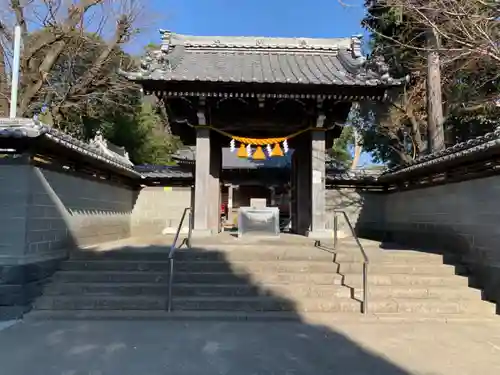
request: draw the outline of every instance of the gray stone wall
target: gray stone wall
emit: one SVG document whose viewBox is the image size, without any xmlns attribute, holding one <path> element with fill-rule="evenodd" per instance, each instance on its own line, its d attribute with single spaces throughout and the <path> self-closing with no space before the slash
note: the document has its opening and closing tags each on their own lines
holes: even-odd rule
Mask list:
<svg viewBox="0 0 500 375">
<path fill-rule="evenodd" d="M 120 186 L 104 181 L 36 168 L 33 167 L 31 177 L 31 199 L 29 203 L 27 227 L 27 245 L 31 251 L 41 253 L 47 250 L 65 249 L 72 243 L 78 246 L 83 246 L 130 237 L 130 218 L 136 194 L 130 187 Z"/>
<path fill-rule="evenodd" d="M 64 257 L 69 249 L 75 246 L 83 246 L 130 237 L 130 218 L 136 193 L 128 187 L 114 185 L 107 182 L 43 169 L 29 165 L 25 160 L 3 160 L 0 167 L 0 264 L 26 264 Z"/>
<path fill-rule="evenodd" d="M 31 302 L 42 292 L 44 282 L 58 267 L 59 261 L 67 255 L 69 250 L 75 247 L 124 238 L 130 236 L 130 219 L 136 193 L 128 187 L 115 185 L 103 180 L 79 177 L 68 173 L 51 171 L 30 165 L 26 157 L 16 159 L 0 158 L 0 320 L 17 318 L 30 309 Z"/>
<path fill-rule="evenodd" d="M 23 259 L 25 251 L 26 221 L 28 207 L 29 189 L 29 184 L 31 171 L 31 167 L 27 165 L 25 159 L 12 160 L 0 159 L 0 264 L 15 264 Z"/>
<path fill-rule="evenodd" d="M 191 187 L 166 187 L 158 186 L 143 188 L 140 192 L 134 207 L 132 214 L 131 235 L 135 237 L 150 236 L 175 233 L 179 224 L 182 215 L 185 208 L 191 206 L 193 196 Z M 183 232 L 187 232 L 188 228 L 187 218 L 183 227 Z"/>
<path fill-rule="evenodd" d="M 500 238 L 500 216 L 498 198 L 500 194 L 500 175 L 487 178 L 471 180 L 463 182 L 388 194 L 385 199 L 385 227 L 400 240 L 408 234 L 408 240 L 414 243 L 418 241 L 424 246 L 438 246 L 454 251 L 458 251 L 478 260 L 496 262 L 500 260 L 500 252 L 497 248 Z"/>
<path fill-rule="evenodd" d="M 383 221 L 384 213 L 384 197 L 381 193 L 368 191 L 361 189 L 342 187 L 327 189 L 326 194 L 327 229 L 333 229 L 333 211 L 338 210 L 345 211 L 352 225 L 357 233 L 381 226 Z M 339 237 L 351 236 L 352 234 L 343 216 L 338 216 L 338 231 Z"/>
<path fill-rule="evenodd" d="M 443 250 L 460 254 L 464 262 L 490 298 L 500 302 L 500 200 L 500 175 L 422 189 L 387 194 L 385 204 L 385 228 L 388 236 L 394 241 L 436 250 Z"/>
</svg>

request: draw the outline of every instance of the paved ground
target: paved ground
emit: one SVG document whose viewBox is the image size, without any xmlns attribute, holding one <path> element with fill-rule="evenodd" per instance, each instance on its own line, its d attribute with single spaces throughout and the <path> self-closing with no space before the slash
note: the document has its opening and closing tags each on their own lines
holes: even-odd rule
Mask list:
<svg viewBox="0 0 500 375">
<path fill-rule="evenodd" d="M 402 323 L 377 323 L 335 322 L 329 327 L 302 323 L 280 322 L 275 323 L 239 322 L 227 323 L 207 322 L 153 321 L 59 321 L 33 322 L 25 321 L 0 331 L 0 374 L 5 375 L 152 375 L 161 374 L 184 375 L 216 375 L 224 374 L 239 375 L 298 374 L 385 375 L 449 375 L 476 374 L 487 375 L 500 374 L 500 323 L 474 324 Z"/>
</svg>

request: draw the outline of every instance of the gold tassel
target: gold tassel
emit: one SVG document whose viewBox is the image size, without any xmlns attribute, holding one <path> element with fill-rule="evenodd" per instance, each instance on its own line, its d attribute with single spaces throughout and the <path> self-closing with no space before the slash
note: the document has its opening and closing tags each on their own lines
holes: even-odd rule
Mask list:
<svg viewBox="0 0 500 375">
<path fill-rule="evenodd" d="M 237 154 L 238 157 L 243 158 L 247 158 L 248 156 L 246 146 L 242 143 L 239 148 Z"/>
<path fill-rule="evenodd" d="M 279 144 L 280 143 L 276 143 L 272 151 L 272 156 L 282 156 L 284 155 L 282 150 Z"/>
<path fill-rule="evenodd" d="M 256 150 L 253 155 L 253 159 L 258 160 L 265 160 L 266 158 L 266 157 L 263 151 L 261 146 L 257 146 Z"/>
</svg>

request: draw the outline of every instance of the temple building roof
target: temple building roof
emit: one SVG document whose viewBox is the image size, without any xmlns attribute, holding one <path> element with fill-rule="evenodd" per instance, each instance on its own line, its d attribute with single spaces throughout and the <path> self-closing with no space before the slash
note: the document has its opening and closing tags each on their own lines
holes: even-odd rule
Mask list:
<svg viewBox="0 0 500 375">
<path fill-rule="evenodd" d="M 236 152 L 231 152 L 230 148 L 224 147 L 222 149 L 222 165 L 223 169 L 247 169 L 270 168 L 289 168 L 291 165 L 293 150 L 290 150 L 287 154 L 282 157 L 273 157 L 262 160 L 255 160 L 251 158 L 242 158 L 238 157 Z M 188 146 L 179 150 L 173 155 L 173 159 L 180 164 L 190 164 L 194 166 L 196 158 L 196 148 L 193 146 Z"/>
<path fill-rule="evenodd" d="M 361 52 L 361 37 L 324 39 L 314 38 L 274 38 L 266 37 L 190 36 L 177 34 L 161 29 L 162 41 L 160 49 L 148 53 L 142 60 L 140 70 L 136 72 L 120 72 L 128 78 L 137 81 L 203 82 L 210 83 L 296 84 L 358 86 L 391 86 L 401 84 L 405 81 L 390 77 L 388 65 L 380 60 L 368 62 Z"/>
</svg>

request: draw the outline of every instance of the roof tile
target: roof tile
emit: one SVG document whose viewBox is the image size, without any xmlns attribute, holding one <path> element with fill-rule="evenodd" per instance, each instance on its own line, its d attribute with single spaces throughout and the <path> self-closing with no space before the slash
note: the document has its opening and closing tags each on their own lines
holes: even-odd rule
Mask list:
<svg viewBox="0 0 500 375">
<path fill-rule="evenodd" d="M 160 51 L 154 51 L 143 59 L 141 71 L 134 73 L 121 72 L 131 80 L 190 81 L 256 83 L 284 83 L 326 85 L 394 85 L 403 82 L 382 75 L 365 67 L 365 59 L 358 50 L 360 42 L 355 38 L 327 39 L 234 37 L 198 37 L 186 36 L 164 32 L 163 37 L 164 43 Z"/>
</svg>

